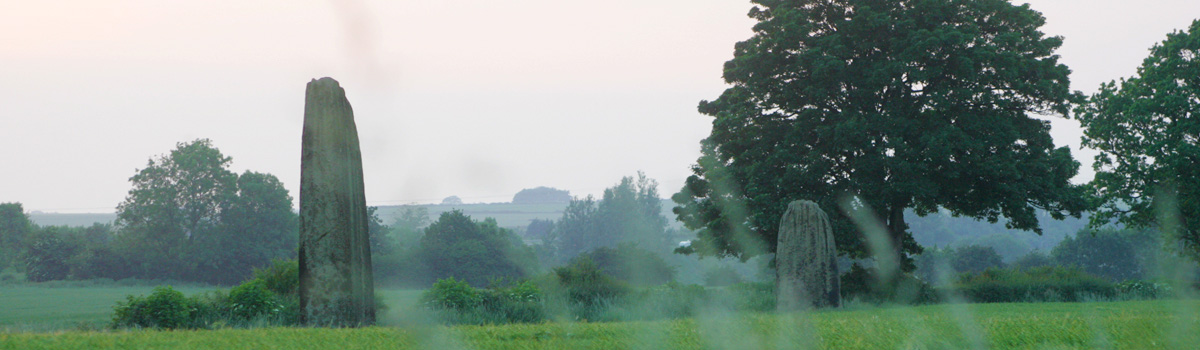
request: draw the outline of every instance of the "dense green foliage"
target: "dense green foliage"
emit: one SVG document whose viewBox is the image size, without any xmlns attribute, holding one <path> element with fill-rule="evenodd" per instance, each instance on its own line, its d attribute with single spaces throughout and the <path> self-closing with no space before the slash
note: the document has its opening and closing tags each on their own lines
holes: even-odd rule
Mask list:
<svg viewBox="0 0 1200 350">
<path fill-rule="evenodd" d="M 873 304 L 925 304 L 937 302 L 941 300 L 934 289 L 927 283 L 909 274 L 893 274 L 887 277 L 880 273 L 878 269 L 873 267 L 866 268 L 854 263 L 847 273 L 843 274 L 840 279 L 841 295 L 844 300 L 861 302 Z"/>
<path fill-rule="evenodd" d="M 251 278 L 225 292 L 220 290 L 198 294 L 188 297 L 168 286 L 157 287 L 150 296 L 128 296 L 126 301 L 117 303 L 111 326 L 115 328 L 164 328 L 168 329 L 183 328 L 209 328 L 230 326 L 297 325 L 300 318 L 299 303 L 297 292 L 299 277 L 297 260 L 276 260 L 267 268 L 255 269 Z M 380 302 L 376 308 L 385 308 Z"/>
<path fill-rule="evenodd" d="M 1062 39 L 1044 36 L 1038 29 L 1046 22 L 1039 12 L 1001 0 L 961 1 L 942 0 L 910 1 L 857 0 L 833 2 L 758 0 L 749 15 L 757 21 L 752 38 L 735 45 L 734 58 L 724 65 L 724 78 L 731 86 L 715 100 L 700 102 L 699 111 L 714 118 L 711 135 L 702 142 L 702 154 L 683 190 L 674 196 L 678 218 L 700 234 L 694 250 L 706 254 L 746 257 L 773 252 L 779 219 L 790 200 L 813 199 L 832 217 L 838 249 L 856 258 L 869 255 L 864 236 L 838 208 L 843 196 L 858 198 L 846 204 L 857 209 L 868 209 L 890 233 L 890 246 L 903 256 L 921 252 L 908 230 L 903 213 L 911 207 L 919 216 L 944 209 L 954 214 L 996 221 L 1007 218 L 1009 227 L 1040 232 L 1036 209 L 1046 210 L 1054 219 L 1079 215 L 1087 207 L 1083 189 L 1068 182 L 1079 166 L 1066 147 L 1055 147 L 1049 133 L 1049 122 L 1030 117 L 1027 113 L 1066 114 L 1075 95 L 1069 91 L 1068 68 L 1054 55 Z"/>
<path fill-rule="evenodd" d="M 1164 251 L 1157 232 L 1145 230 L 1108 230 L 1082 231 L 1060 243 L 1049 253 L 1055 264 L 1079 268 L 1088 273 L 1115 282 L 1157 278 L 1161 272 L 1159 264 L 1160 258 L 1171 258 Z"/>
<path fill-rule="evenodd" d="M 1120 81 L 1103 84 L 1098 92 L 1077 109 L 1077 118 L 1084 128 L 1083 145 L 1098 150 L 1094 165 L 1096 176 L 1091 184 L 1104 205 L 1093 215 L 1093 224 L 1101 225 L 1115 219 L 1126 224 L 1143 227 L 1165 225 L 1179 240 L 1182 249 L 1200 262 L 1200 227 L 1195 221 L 1200 213 L 1200 168 L 1195 164 L 1200 157 L 1200 121 L 1195 113 L 1200 107 L 1200 20 L 1196 20 L 1186 31 L 1178 31 L 1167 35 L 1167 39 L 1153 46 L 1135 76 Z M 1160 216 L 1171 213 L 1167 222 L 1160 221 Z"/>
<path fill-rule="evenodd" d="M 605 190 L 600 200 L 596 200 L 590 196 L 582 199 L 575 199 L 570 202 L 560 218 L 555 224 L 548 244 L 554 247 L 558 262 L 564 262 L 582 253 L 602 247 L 614 247 L 621 243 L 628 242 L 636 243 L 641 248 L 653 251 L 665 251 L 670 244 L 667 240 L 666 231 L 666 220 L 661 213 L 662 209 L 657 189 L 657 182 L 639 172 L 638 177 L 623 177 L 618 184 Z"/>
<path fill-rule="evenodd" d="M 543 294 L 537 286 L 530 282 L 522 282 L 506 287 L 493 287 L 485 289 L 479 289 L 472 287 L 464 281 L 458 281 L 453 278 L 446 278 L 438 281 L 421 296 L 421 304 L 428 308 L 439 312 L 443 322 L 451 324 L 485 324 L 530 323 L 543 321 L 547 317 L 545 307 L 542 303 L 544 299 Z"/>
<path fill-rule="evenodd" d="M 537 269 L 537 261 L 531 249 L 526 246 L 510 230 L 498 227 L 493 218 L 478 222 L 465 215 L 460 211 L 450 211 L 443 214 L 426 228 L 420 242 L 420 253 L 433 278 L 438 279 L 453 277 L 476 286 L 485 286 L 493 279 L 522 278 L 530 275 Z"/>
<path fill-rule="evenodd" d="M 20 203 L 0 203 L 0 272 L 9 266 L 18 264 L 18 259 L 28 237 L 32 231 L 33 225 Z"/>
<path fill-rule="evenodd" d="M 1115 285 L 1105 280 L 1088 274 L 1079 269 L 1055 267 L 1044 267 L 1031 269 L 992 269 L 976 274 L 964 274 L 954 286 L 954 292 L 973 302 L 1070 302 L 1090 300 L 1106 300 L 1117 295 L 1117 290 Z"/>
<path fill-rule="evenodd" d="M 658 254 L 638 247 L 632 243 L 620 243 L 614 247 L 601 247 L 577 256 L 571 261 L 584 260 L 589 260 L 595 263 L 604 274 L 625 282 L 636 285 L 660 285 L 674 280 L 676 271 Z"/>
<path fill-rule="evenodd" d="M 148 166 L 129 179 L 133 186 L 125 200 L 117 206 L 118 245 L 125 253 L 135 276 L 146 278 L 167 278 L 229 284 L 245 279 L 254 267 L 264 266 L 274 259 L 293 255 L 297 242 L 298 219 L 292 208 L 292 198 L 276 176 L 248 171 L 239 176 L 228 169 L 231 158 L 224 156 L 206 139 L 181 144 L 167 155 L 149 161 Z"/>
<path fill-rule="evenodd" d="M 369 208 L 371 212 L 369 230 L 371 239 L 373 274 L 377 285 L 401 285 L 417 287 L 427 286 L 430 281 L 428 269 L 422 257 L 420 246 L 421 238 L 424 233 L 422 229 L 430 223 L 428 207 L 413 204 L 399 207 L 391 225 L 383 225 L 374 206 Z"/>
<path fill-rule="evenodd" d="M 200 307 L 197 301 L 186 297 L 180 292 L 175 290 L 169 286 L 159 286 L 148 296 L 136 296 L 130 295 L 126 301 L 117 303 L 114 308 L 113 327 L 161 328 L 170 329 L 183 328 L 195 328 L 199 326 L 195 321 Z"/>
</svg>

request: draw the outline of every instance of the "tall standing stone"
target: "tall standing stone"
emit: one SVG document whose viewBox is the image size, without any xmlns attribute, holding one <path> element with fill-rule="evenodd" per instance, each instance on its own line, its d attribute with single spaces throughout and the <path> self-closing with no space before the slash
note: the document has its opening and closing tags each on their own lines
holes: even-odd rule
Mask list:
<svg viewBox="0 0 1200 350">
<path fill-rule="evenodd" d="M 365 199 L 361 155 L 353 113 L 344 91 L 334 79 L 326 77 L 307 83 L 302 148 L 300 201 L 299 292 L 302 322 L 315 326 L 350 327 L 373 324 L 375 320 L 373 277 L 371 267 L 368 228 L 368 214 Z"/>
<path fill-rule="evenodd" d="M 829 219 L 825 212 L 815 202 L 804 200 L 790 203 L 780 222 L 776 252 L 777 276 L 777 309 L 781 311 L 792 311 L 818 307 L 836 307 L 840 305 L 840 285 L 836 262 L 836 248 Z"/>
</svg>

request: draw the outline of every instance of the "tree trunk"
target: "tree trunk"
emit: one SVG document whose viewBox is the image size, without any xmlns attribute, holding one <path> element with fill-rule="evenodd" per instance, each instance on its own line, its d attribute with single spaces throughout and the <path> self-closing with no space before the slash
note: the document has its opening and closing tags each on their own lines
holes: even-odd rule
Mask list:
<svg viewBox="0 0 1200 350">
<path fill-rule="evenodd" d="M 903 270 L 903 262 L 905 258 L 904 244 L 906 232 L 908 227 L 905 221 L 904 216 L 905 205 L 892 205 L 888 212 L 887 227 L 892 248 L 895 253 L 896 261 L 894 261 L 898 270 Z"/>
</svg>

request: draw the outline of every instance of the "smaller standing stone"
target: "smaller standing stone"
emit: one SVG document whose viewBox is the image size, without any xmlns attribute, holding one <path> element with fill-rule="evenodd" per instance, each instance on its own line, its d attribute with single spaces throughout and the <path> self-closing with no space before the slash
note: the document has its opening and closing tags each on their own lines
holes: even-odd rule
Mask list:
<svg viewBox="0 0 1200 350">
<path fill-rule="evenodd" d="M 836 248 L 829 219 L 825 212 L 814 202 L 805 200 L 791 202 L 781 219 L 778 234 L 776 259 L 777 275 L 777 311 L 792 311 L 818 307 L 838 307 L 840 303 L 840 285 L 836 262 Z"/>
</svg>

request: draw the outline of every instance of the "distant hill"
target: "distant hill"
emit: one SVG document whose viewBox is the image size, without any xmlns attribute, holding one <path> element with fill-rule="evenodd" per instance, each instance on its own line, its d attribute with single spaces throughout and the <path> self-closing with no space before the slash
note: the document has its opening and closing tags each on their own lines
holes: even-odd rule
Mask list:
<svg viewBox="0 0 1200 350">
<path fill-rule="evenodd" d="M 572 198 L 568 191 L 547 187 L 539 187 L 530 189 L 524 189 L 513 196 L 512 204 L 566 204 L 570 202 Z"/>
<path fill-rule="evenodd" d="M 90 226 L 96 223 L 107 223 L 111 224 L 117 217 L 115 213 L 49 213 L 35 212 L 29 214 L 30 219 L 36 224 L 40 226 Z"/>
</svg>

